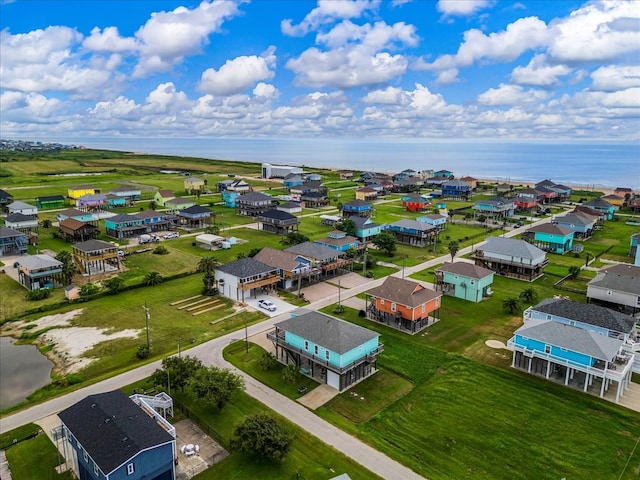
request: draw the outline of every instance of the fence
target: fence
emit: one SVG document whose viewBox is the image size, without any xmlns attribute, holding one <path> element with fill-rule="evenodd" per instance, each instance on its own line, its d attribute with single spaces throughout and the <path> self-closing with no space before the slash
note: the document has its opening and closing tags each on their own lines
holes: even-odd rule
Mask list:
<svg viewBox="0 0 640 480">
<path fill-rule="evenodd" d="M 198 415 L 193 412 L 193 411 L 183 404 L 174 399 L 174 408 L 176 408 L 187 418 L 194 422 L 201 430 L 226 449 L 229 449 L 229 441 L 222 435 L 207 423 Z"/>
</svg>

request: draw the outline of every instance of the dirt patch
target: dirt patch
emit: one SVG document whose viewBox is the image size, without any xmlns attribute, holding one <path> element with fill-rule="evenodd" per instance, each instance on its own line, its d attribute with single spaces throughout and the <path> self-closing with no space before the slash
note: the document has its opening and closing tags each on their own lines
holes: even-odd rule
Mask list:
<svg viewBox="0 0 640 480">
<path fill-rule="evenodd" d="M 114 331 L 93 327 L 72 327 L 72 320 L 82 313 L 84 309 L 76 309 L 71 311 L 54 315 L 47 315 L 33 321 L 12 322 L 4 325 L 1 334 L 19 338 L 27 331 L 35 332 L 43 330 L 48 330 L 37 338 L 36 343 L 40 345 L 50 345 L 54 347 L 47 350 L 46 355 L 55 364 L 54 373 L 65 375 L 76 372 L 87 366 L 95 359 L 84 357 L 85 352 L 102 342 L 113 339 L 139 336 L 140 330 L 130 330 Z"/>
<path fill-rule="evenodd" d="M 485 341 L 485 343 L 488 347 L 496 349 L 507 349 L 506 345 L 501 341 L 497 340 L 493 340 L 492 339 Z"/>
</svg>

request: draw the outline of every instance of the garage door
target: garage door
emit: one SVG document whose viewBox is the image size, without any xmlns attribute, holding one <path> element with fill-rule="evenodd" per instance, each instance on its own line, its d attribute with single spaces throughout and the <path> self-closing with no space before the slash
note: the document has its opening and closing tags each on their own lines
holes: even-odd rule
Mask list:
<svg viewBox="0 0 640 480">
<path fill-rule="evenodd" d="M 328 370 L 327 371 L 327 384 L 332 387 L 338 390 L 340 389 L 340 378 L 338 374 L 332 371 Z"/>
</svg>

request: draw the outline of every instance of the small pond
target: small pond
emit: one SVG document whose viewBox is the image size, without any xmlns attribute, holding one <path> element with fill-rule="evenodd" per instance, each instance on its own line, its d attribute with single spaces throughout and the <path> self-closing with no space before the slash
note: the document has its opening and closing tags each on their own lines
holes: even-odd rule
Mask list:
<svg viewBox="0 0 640 480">
<path fill-rule="evenodd" d="M 8 337 L 0 337 L 0 409 L 4 409 L 22 402 L 29 394 L 50 383 L 50 374 L 54 365 L 47 357 L 40 353 L 35 345 L 15 345 L 15 339 Z"/>
</svg>

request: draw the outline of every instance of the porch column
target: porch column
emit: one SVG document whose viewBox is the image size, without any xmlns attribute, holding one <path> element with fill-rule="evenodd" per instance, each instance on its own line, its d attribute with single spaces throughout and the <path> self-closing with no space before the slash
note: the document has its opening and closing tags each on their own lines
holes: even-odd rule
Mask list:
<svg viewBox="0 0 640 480">
<path fill-rule="evenodd" d="M 600 397 L 602 398 L 604 394 L 605 387 L 605 383 L 606 377 L 603 376 L 602 381 L 600 392 Z M 606 369 L 605 367 L 605 371 L 606 373 Z"/>
<path fill-rule="evenodd" d="M 589 385 L 590 378 L 590 374 L 588 373 L 586 373 L 586 374 L 585 380 L 584 387 L 583 391 L 586 392 Z"/>
<path fill-rule="evenodd" d="M 616 403 L 619 403 L 619 399 L 621 395 L 621 389 L 623 381 L 623 380 L 620 381 L 616 383 L 618 383 L 616 393 Z"/>
<path fill-rule="evenodd" d="M 567 386 L 568 384 L 569 379 L 571 370 L 571 368 L 567 366 L 565 377 L 565 380 L 564 385 Z"/>
<path fill-rule="evenodd" d="M 516 360 L 516 356 L 518 352 L 514 350 L 512 360 L 512 368 L 516 367 L 515 366 Z"/>
<path fill-rule="evenodd" d="M 575 369 L 571 369 L 570 379 L 572 380 L 574 379 Z"/>
<path fill-rule="evenodd" d="M 548 359 L 547 361 L 547 367 L 546 374 L 546 378 L 548 381 L 550 374 L 551 363 Z"/>
</svg>

